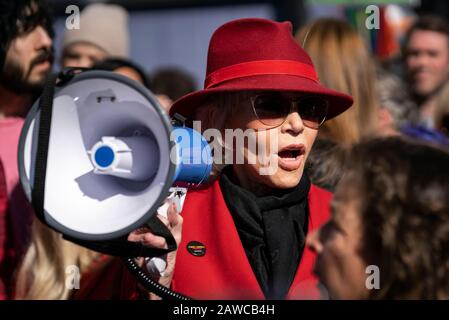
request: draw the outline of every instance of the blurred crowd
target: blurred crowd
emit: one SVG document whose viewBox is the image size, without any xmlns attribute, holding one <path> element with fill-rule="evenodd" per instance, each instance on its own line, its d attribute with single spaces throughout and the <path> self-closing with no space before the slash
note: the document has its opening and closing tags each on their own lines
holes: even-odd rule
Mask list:
<svg viewBox="0 0 449 320">
<path fill-rule="evenodd" d="M 293 34 L 295 40 L 310 56 L 321 84 L 327 87 L 349 95 L 353 98 L 353 106 L 341 114 L 323 123 L 306 164 L 306 170 L 312 183 L 333 193 L 332 217 L 320 230 L 308 235 L 306 246 L 317 254 L 316 273 L 325 286 L 330 298 L 345 299 L 401 299 L 406 298 L 449 299 L 449 23 L 445 18 L 437 16 L 420 16 L 407 32 L 402 49 L 403 79 L 395 74 L 373 57 L 364 40 L 347 22 L 332 18 L 321 18 L 302 27 Z M 56 49 L 53 44 L 54 31 L 48 6 L 41 0 L 0 1 L 0 299 L 71 299 L 75 294 L 65 286 L 66 266 L 77 265 L 83 274 L 97 273 L 111 258 L 71 243 L 36 219 L 21 187 L 17 163 L 18 143 L 25 116 L 40 95 L 49 73 L 69 67 L 111 71 L 125 76 L 148 88 L 168 112 L 175 101 L 197 89 L 191 76 L 179 67 L 165 67 L 151 73 L 130 58 L 129 45 L 128 15 L 124 7 L 108 4 L 91 4 L 84 8 L 80 16 L 81 29 L 64 30 L 62 47 Z M 381 273 L 380 288 L 368 291 L 365 286 L 367 265 L 378 265 Z"/>
</svg>

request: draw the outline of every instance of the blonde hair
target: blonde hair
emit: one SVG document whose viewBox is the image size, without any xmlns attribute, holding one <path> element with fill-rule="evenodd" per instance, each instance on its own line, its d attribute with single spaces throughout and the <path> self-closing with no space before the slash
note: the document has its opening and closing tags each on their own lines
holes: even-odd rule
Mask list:
<svg viewBox="0 0 449 320">
<path fill-rule="evenodd" d="M 320 130 L 320 135 L 323 134 L 327 137 L 341 143 L 350 144 L 357 142 L 363 138 L 374 134 L 377 126 L 377 109 L 378 105 L 375 92 L 375 67 L 364 41 L 350 25 L 342 21 L 326 18 L 317 21 L 300 29 L 296 35 L 297 40 L 304 48 L 310 56 L 316 69 L 321 83 L 330 88 L 350 95 L 355 99 L 352 107 L 340 115 L 324 123 Z"/>
<path fill-rule="evenodd" d="M 77 266 L 82 274 L 89 266 L 98 253 L 86 249 L 63 239 L 61 235 L 43 224 L 36 218 L 33 219 L 31 241 L 17 274 L 16 289 L 16 299 L 37 300 L 61 300 L 70 298 L 71 291 L 66 285 L 66 268 L 70 266 Z"/>
</svg>

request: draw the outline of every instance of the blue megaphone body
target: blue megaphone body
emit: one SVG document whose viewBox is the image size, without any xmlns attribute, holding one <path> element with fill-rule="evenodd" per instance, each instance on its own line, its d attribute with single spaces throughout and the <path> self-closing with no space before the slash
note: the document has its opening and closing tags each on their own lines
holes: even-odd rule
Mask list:
<svg viewBox="0 0 449 320">
<path fill-rule="evenodd" d="M 153 176 L 158 168 L 157 163 L 157 155 L 155 151 L 157 147 L 152 139 L 147 136 L 132 136 L 130 137 L 102 137 L 100 141 L 95 144 L 92 149 L 88 151 L 96 174 L 109 175 L 133 180 L 142 181 L 149 179 Z M 208 143 L 200 133 L 191 128 L 185 127 L 174 127 L 171 133 L 172 147 L 170 154 L 170 161 L 176 165 L 173 181 L 174 184 L 179 183 L 200 184 L 208 179 L 212 168 L 212 155 L 210 147 Z"/>
</svg>

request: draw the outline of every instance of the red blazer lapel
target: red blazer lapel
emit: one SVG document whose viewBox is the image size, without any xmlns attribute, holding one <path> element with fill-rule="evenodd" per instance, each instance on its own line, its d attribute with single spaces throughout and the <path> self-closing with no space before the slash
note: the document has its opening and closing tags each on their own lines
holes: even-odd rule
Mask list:
<svg viewBox="0 0 449 320">
<path fill-rule="evenodd" d="M 264 296 L 253 273 L 243 248 L 231 215 L 228 210 L 223 198 L 218 181 L 216 181 L 207 189 L 190 192 L 187 196 L 182 213 L 184 220 L 182 240 L 178 253 L 174 279 L 172 287 L 175 291 L 200 299 L 263 299 Z M 188 252 L 187 246 L 190 241 L 198 241 L 205 245 L 206 249 L 205 256 L 197 257 Z"/>
</svg>

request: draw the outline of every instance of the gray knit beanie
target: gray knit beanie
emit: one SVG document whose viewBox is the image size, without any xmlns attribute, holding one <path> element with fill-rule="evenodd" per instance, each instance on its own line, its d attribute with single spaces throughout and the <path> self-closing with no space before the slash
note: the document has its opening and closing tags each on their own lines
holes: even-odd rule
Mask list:
<svg viewBox="0 0 449 320">
<path fill-rule="evenodd" d="M 80 28 L 71 30 L 66 29 L 63 38 L 63 50 L 72 44 L 80 42 L 87 42 L 95 45 L 106 51 L 109 56 L 127 58 L 129 49 L 128 36 L 128 12 L 122 7 L 117 5 L 97 3 L 85 7 L 80 16 Z"/>
</svg>

